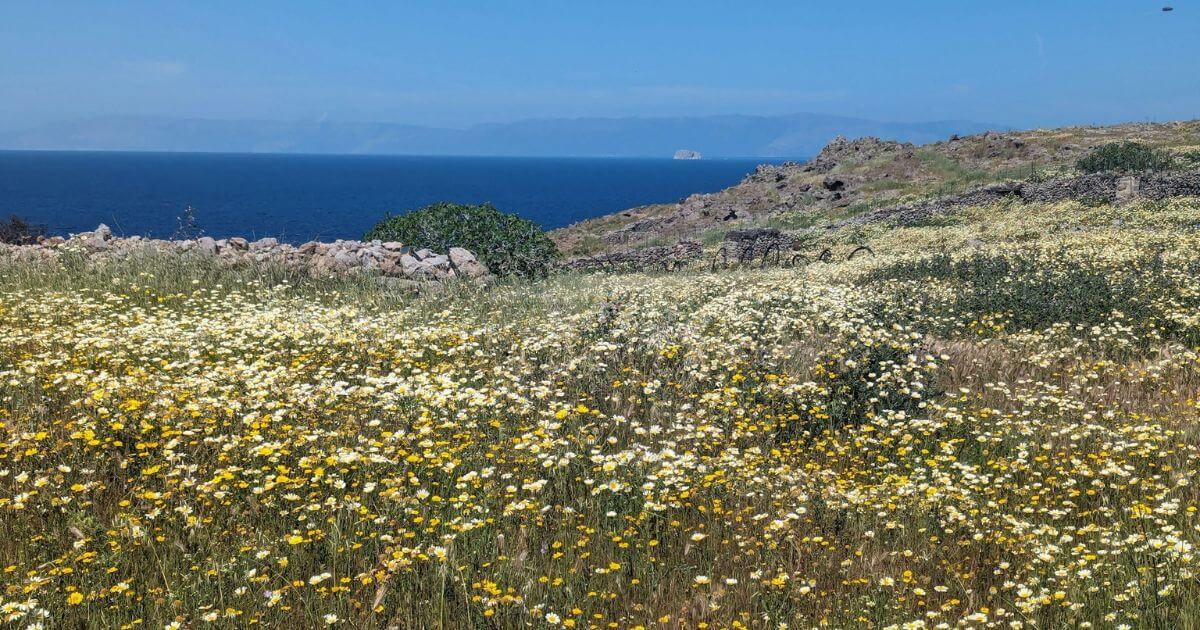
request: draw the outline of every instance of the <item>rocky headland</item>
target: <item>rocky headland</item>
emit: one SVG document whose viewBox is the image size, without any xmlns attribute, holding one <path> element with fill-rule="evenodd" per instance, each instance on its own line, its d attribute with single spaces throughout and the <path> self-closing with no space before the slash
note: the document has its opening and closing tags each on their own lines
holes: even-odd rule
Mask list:
<svg viewBox="0 0 1200 630">
<path fill-rule="evenodd" d="M 1078 174 L 1074 164 L 1097 147 L 1110 142 L 1133 141 L 1178 155 L 1200 155 L 1200 120 L 1165 123 L 1135 123 L 1100 127 L 1094 126 L 979 133 L 922 145 L 870 137 L 833 139 L 811 161 L 761 165 L 736 185 L 718 192 L 694 194 L 677 202 L 643 206 L 580 222 L 551 232 L 551 236 L 568 257 L 593 256 L 689 239 L 712 243 L 720 240 L 725 232 L 756 227 L 792 228 L 840 221 L 879 209 L 901 205 L 922 204 L 941 198 L 972 193 L 982 187 L 1028 181 L 1031 189 L 1051 191 L 1034 180 L 1063 180 Z M 1155 182 L 1147 182 L 1153 195 Z"/>
</svg>

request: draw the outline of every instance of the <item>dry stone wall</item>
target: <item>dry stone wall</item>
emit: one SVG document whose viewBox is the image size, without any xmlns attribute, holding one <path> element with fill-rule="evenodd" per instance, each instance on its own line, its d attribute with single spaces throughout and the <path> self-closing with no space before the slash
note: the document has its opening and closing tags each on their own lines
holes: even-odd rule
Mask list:
<svg viewBox="0 0 1200 630">
<path fill-rule="evenodd" d="M 745 263 L 773 256 L 787 257 L 801 239 L 799 235 L 785 232 L 772 228 L 751 228 L 753 229 L 734 230 L 727 233 L 718 254 L 729 263 Z"/>
<path fill-rule="evenodd" d="M 67 237 L 44 237 L 35 245 L 0 245 L 0 254 L 23 260 L 52 260 L 66 253 L 75 253 L 99 260 L 150 254 L 161 254 L 202 257 L 230 263 L 267 263 L 323 275 L 346 274 L 372 272 L 387 277 L 421 281 L 437 281 L 455 278 L 486 279 L 491 275 L 469 250 L 454 247 L 444 254 L 392 242 L 343 240 L 328 242 L 308 242 L 296 247 L 269 237 L 253 241 L 238 237 L 217 239 L 205 236 L 193 239 L 170 240 L 115 236 L 107 226 L 101 224 L 96 230 Z"/>
<path fill-rule="evenodd" d="M 1113 173 L 1099 173 L 1067 178 L 997 184 L 983 187 L 958 195 L 876 209 L 845 220 L 828 224 L 827 229 L 836 229 L 844 226 L 889 221 L 908 223 L 922 220 L 953 209 L 987 205 L 1008 199 L 1026 202 L 1051 203 L 1068 200 L 1091 201 L 1102 203 L 1128 202 L 1137 199 L 1159 200 L 1173 197 L 1200 196 L 1200 172 L 1160 172 L 1135 175 L 1124 175 Z"/>
<path fill-rule="evenodd" d="M 579 257 L 564 261 L 561 265 L 563 269 L 582 271 L 617 270 L 631 270 L 638 271 L 658 269 L 675 270 L 703 256 L 703 249 L 699 242 L 684 239 L 672 246 L 663 246 L 626 250 L 589 257 Z"/>
</svg>

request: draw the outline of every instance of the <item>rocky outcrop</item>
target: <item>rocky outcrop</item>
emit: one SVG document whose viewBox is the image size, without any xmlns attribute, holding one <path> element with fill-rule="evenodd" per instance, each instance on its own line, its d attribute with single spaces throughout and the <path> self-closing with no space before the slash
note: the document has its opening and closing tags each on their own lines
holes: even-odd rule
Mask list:
<svg viewBox="0 0 1200 630">
<path fill-rule="evenodd" d="M 886 155 L 901 153 L 911 153 L 916 149 L 915 145 L 886 140 L 869 136 L 851 140 L 839 135 L 824 147 L 817 156 L 804 165 L 803 170 L 807 172 L 822 173 L 829 173 L 839 165 L 851 162 L 864 163 Z"/>
<path fill-rule="evenodd" d="M 321 275 L 375 273 L 384 277 L 420 281 L 441 281 L 455 278 L 470 279 L 486 279 L 491 275 L 469 250 L 453 247 L 447 254 L 439 254 L 427 249 L 418 249 L 396 242 L 341 240 L 330 242 L 310 242 L 295 246 L 268 237 L 252 241 L 238 237 L 220 239 L 204 236 L 193 239 L 169 240 L 114 236 L 108 226 L 100 225 L 96 230 L 68 237 L 42 237 L 36 245 L 0 245 L 0 254 L 24 260 L 52 260 L 64 254 L 73 253 L 99 260 L 151 254 L 204 257 L 231 264 L 271 264 Z"/>
<path fill-rule="evenodd" d="M 744 179 L 743 183 L 751 183 L 772 185 L 777 188 L 781 188 L 785 186 L 787 181 L 790 176 L 800 169 L 800 165 L 793 161 L 788 161 L 781 164 L 762 164 L 757 166 L 754 172 L 749 175 Z"/>
<path fill-rule="evenodd" d="M 914 145 L 868 137 L 851 140 L 839 136 L 823 149 L 817 157 L 803 164 L 794 162 L 760 165 L 737 185 L 716 193 L 694 194 L 671 206 L 662 206 L 652 213 L 605 232 L 602 239 L 612 247 L 625 247 L 673 232 L 686 231 L 702 231 L 721 224 L 736 225 L 798 208 L 837 208 L 849 206 L 863 197 L 860 190 L 866 181 L 865 176 L 838 168 L 886 158 L 905 164 L 916 161 Z M 627 217 L 636 217 L 647 208 L 637 208 L 625 213 Z"/>
<path fill-rule="evenodd" d="M 590 257 L 578 257 L 564 261 L 560 266 L 565 269 L 580 271 L 617 270 L 628 271 L 639 271 L 656 269 L 673 270 L 685 265 L 703 256 L 703 250 L 700 242 L 685 240 L 670 246 L 661 246 L 621 251 Z"/>
<path fill-rule="evenodd" d="M 702 159 L 702 154 L 694 150 L 680 149 L 675 152 L 672 159 L 679 160 L 697 160 Z"/>
</svg>

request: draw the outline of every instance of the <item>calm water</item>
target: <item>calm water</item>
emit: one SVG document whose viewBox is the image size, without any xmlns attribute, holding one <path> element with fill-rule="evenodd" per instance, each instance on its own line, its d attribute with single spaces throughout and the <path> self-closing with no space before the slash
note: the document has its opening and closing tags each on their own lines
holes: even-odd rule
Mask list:
<svg viewBox="0 0 1200 630">
<path fill-rule="evenodd" d="M 60 234 L 87 231 L 104 222 L 121 234 L 169 237 L 179 229 L 178 217 L 185 206 L 194 206 L 199 227 L 212 236 L 276 237 L 295 242 L 313 239 L 358 238 L 388 211 L 397 213 L 438 201 L 470 203 L 491 202 L 501 210 L 519 213 L 549 229 L 643 204 L 676 201 L 692 193 L 715 191 L 735 183 L 756 167 L 757 161 L 731 160 L 678 161 L 666 159 L 512 158 L 126 153 L 0 151 L 0 215 L 17 214 Z"/>
</svg>

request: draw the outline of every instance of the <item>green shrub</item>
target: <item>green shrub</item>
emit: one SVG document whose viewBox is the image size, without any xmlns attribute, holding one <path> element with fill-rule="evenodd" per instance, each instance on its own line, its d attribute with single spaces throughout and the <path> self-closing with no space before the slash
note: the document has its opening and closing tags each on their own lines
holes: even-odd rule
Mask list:
<svg viewBox="0 0 1200 630">
<path fill-rule="evenodd" d="M 1090 154 L 1076 161 L 1078 169 L 1085 173 L 1094 173 L 1106 171 L 1127 172 L 1154 171 L 1168 170 L 1174 166 L 1174 160 L 1169 152 L 1147 146 L 1136 142 L 1128 141 L 1117 143 L 1110 143 L 1097 147 Z"/>
<path fill-rule="evenodd" d="M 1036 329 L 1058 322 L 1097 324 L 1109 317 L 1114 308 L 1135 316 L 1145 310 L 1142 302 L 1151 281 L 1158 280 L 1158 275 L 1151 273 L 1136 276 L 1116 273 L 1113 269 L 1082 264 L 1061 268 L 1047 266 L 1044 259 L 1032 254 L 991 254 L 982 253 L 956 260 L 943 253 L 914 261 L 906 261 L 876 272 L 880 276 L 889 275 L 898 279 L 950 281 L 955 287 L 955 312 L 978 316 L 997 313 L 1006 314 L 1013 325 L 1021 329 Z"/>
<path fill-rule="evenodd" d="M 426 247 L 441 253 L 447 252 L 451 247 L 461 247 L 472 251 L 491 272 L 499 276 L 515 275 L 529 277 L 538 277 L 547 275 L 560 254 L 555 245 L 536 224 L 515 215 L 501 212 L 489 204 L 477 205 L 464 205 L 449 203 L 437 203 L 405 214 L 386 217 L 365 235 L 365 240 L 397 241 L 419 248 Z"/>
<path fill-rule="evenodd" d="M 46 227 L 28 223 L 16 215 L 11 215 L 8 220 L 0 221 L 0 243 L 13 244 L 31 244 L 36 243 L 38 238 L 46 234 Z"/>
</svg>

